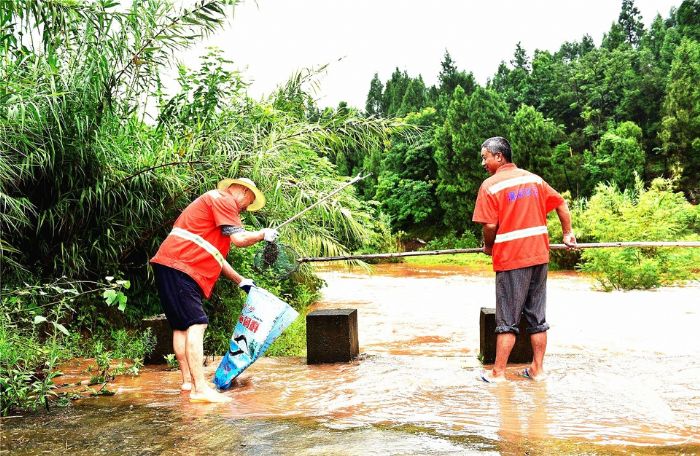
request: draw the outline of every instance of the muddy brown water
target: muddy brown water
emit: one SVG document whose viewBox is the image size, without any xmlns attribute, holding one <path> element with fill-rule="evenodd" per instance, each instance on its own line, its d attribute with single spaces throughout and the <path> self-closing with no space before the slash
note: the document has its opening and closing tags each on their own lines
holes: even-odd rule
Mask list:
<svg viewBox="0 0 700 456">
<path fill-rule="evenodd" d="M 179 393 L 179 374 L 160 367 L 146 367 L 138 378 L 120 377 L 111 386 L 116 395 L 76 401 L 72 406 L 38 415 L 2 419 L 2 454 L 306 454 L 311 455 L 422 454 L 700 454 L 700 284 L 658 290 L 604 293 L 591 290 L 591 281 L 572 274 L 549 274 L 548 319 L 551 325 L 546 363 L 550 378 L 541 384 L 517 377 L 519 365 L 509 365 L 507 385 L 488 385 L 478 381 L 479 307 L 494 305 L 493 276 L 489 272 L 469 273 L 458 267 L 420 268 L 399 264 L 376 266 L 373 273 L 326 270 L 321 275 L 328 282 L 317 308 L 357 308 L 362 359 L 348 364 L 307 366 L 303 358 L 263 358 L 250 368 L 230 392 L 233 404 L 214 405 L 190 404 L 185 393 Z M 207 368 L 212 374 L 219 360 Z"/>
</svg>

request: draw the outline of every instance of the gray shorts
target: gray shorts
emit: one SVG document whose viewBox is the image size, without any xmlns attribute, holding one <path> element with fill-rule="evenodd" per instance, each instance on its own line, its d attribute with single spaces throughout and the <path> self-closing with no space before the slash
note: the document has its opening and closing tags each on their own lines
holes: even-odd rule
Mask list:
<svg viewBox="0 0 700 456">
<path fill-rule="evenodd" d="M 545 320 L 546 300 L 546 287 L 548 264 L 544 264 L 506 271 L 496 272 L 496 333 L 512 333 L 519 334 L 518 326 L 521 319 L 521 314 L 525 316 L 529 325 L 526 331 L 530 334 L 547 331 L 549 327 Z"/>
</svg>

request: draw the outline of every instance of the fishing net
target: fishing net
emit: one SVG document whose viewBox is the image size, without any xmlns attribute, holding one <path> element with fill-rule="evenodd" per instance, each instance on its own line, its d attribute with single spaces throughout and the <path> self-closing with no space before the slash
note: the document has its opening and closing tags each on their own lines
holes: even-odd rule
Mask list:
<svg viewBox="0 0 700 456">
<path fill-rule="evenodd" d="M 256 252 L 253 259 L 253 266 L 256 271 L 260 273 L 266 274 L 277 279 L 285 279 L 299 268 L 299 256 L 296 251 L 287 245 L 271 242 L 266 242 L 263 248 Z"/>
</svg>

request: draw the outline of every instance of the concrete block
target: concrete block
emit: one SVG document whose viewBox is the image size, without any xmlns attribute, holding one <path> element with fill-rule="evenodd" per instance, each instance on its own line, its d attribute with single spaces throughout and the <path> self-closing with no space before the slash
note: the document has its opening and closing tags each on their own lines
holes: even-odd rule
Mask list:
<svg viewBox="0 0 700 456">
<path fill-rule="evenodd" d="M 172 330 L 164 314 L 160 314 L 152 317 L 147 317 L 142 320 L 142 328 L 144 329 L 150 328 L 156 339 L 155 347 L 151 354 L 147 355 L 144 361 L 148 364 L 161 364 L 165 363 L 164 356 L 169 354 L 174 353 L 172 338 Z"/>
<path fill-rule="evenodd" d="M 306 320 L 307 328 L 307 363 L 312 364 L 348 362 L 359 355 L 359 349 L 357 315 L 357 309 L 330 309 L 326 310 L 317 310 L 307 314 Z"/>
<path fill-rule="evenodd" d="M 486 308 L 482 307 L 480 310 L 480 356 L 484 364 L 490 364 L 494 362 L 496 354 L 495 313 L 495 308 Z M 531 363 L 533 354 L 530 342 L 530 337 L 526 330 L 528 325 L 525 317 L 521 315 L 521 320 L 519 326 L 520 334 L 516 336 L 516 341 L 508 361 L 510 363 Z"/>
</svg>

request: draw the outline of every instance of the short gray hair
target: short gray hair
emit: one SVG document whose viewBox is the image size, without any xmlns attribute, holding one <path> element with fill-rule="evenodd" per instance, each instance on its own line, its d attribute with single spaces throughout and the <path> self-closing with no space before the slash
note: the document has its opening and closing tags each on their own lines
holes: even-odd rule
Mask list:
<svg viewBox="0 0 700 456">
<path fill-rule="evenodd" d="M 508 141 L 503 137 L 498 136 L 496 137 L 492 137 L 483 142 L 481 148 L 487 150 L 493 154 L 497 153 L 501 153 L 508 163 L 512 162 L 512 152 L 511 147 Z"/>
</svg>

